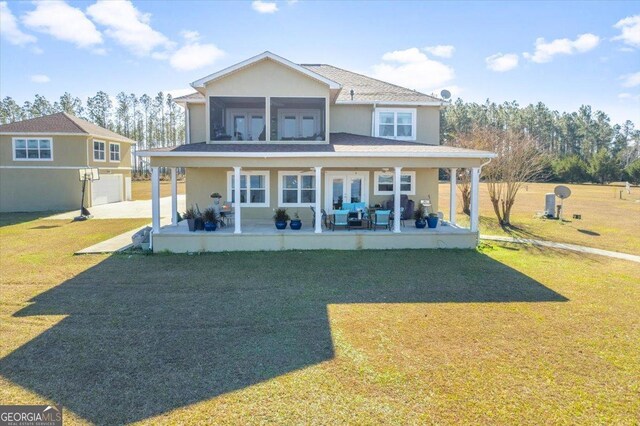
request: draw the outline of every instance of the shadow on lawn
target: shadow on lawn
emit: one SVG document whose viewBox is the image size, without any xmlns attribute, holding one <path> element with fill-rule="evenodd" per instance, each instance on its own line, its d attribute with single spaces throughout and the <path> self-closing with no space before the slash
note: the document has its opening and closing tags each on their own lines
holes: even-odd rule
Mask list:
<svg viewBox="0 0 640 426">
<path fill-rule="evenodd" d="M 137 256 L 113 256 L 94 267 L 33 299 L 34 303 L 18 312 L 17 316 L 66 314 L 67 318 L 0 360 L 0 374 L 17 384 L 59 403 L 90 421 L 103 424 L 132 422 L 255 384 L 332 358 L 334 354 L 327 311 L 327 304 L 373 303 L 561 302 L 567 299 L 528 277 L 476 251 L 413 251 L 300 252 L 215 254 L 199 256 L 173 255 Z"/>
</svg>

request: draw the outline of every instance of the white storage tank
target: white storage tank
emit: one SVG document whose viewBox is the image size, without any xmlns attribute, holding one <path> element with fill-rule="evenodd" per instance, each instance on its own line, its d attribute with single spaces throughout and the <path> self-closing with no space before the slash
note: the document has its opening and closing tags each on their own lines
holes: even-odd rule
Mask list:
<svg viewBox="0 0 640 426">
<path fill-rule="evenodd" d="M 545 216 L 550 217 L 555 217 L 556 202 L 556 197 L 554 193 L 549 193 L 545 194 L 545 211 L 544 209 Z"/>
</svg>

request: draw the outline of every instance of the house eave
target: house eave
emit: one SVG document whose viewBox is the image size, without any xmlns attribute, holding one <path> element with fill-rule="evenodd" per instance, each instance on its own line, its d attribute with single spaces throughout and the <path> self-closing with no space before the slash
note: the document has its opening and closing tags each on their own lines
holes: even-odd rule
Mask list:
<svg viewBox="0 0 640 426">
<path fill-rule="evenodd" d="M 387 157 L 392 158 L 412 157 L 427 158 L 451 158 L 488 159 L 497 157 L 497 154 L 483 151 L 462 153 L 458 152 L 373 152 L 369 151 L 355 152 L 276 152 L 269 153 L 261 152 L 190 152 L 144 151 L 139 151 L 134 154 L 143 157 L 183 157 L 206 158 L 313 158 L 322 157 L 345 158 L 360 158 L 365 157 L 383 158 Z"/>
<path fill-rule="evenodd" d="M 129 139 L 98 135 L 86 133 L 57 132 L 0 132 L 0 136 L 72 136 L 89 137 L 93 137 L 99 139 L 103 139 L 125 143 L 136 144 L 137 142 Z"/>
</svg>

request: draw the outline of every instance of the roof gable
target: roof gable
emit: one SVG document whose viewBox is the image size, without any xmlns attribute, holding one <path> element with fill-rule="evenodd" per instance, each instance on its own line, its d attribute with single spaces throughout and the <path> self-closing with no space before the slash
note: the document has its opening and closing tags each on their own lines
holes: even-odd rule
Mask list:
<svg viewBox="0 0 640 426">
<path fill-rule="evenodd" d="M 241 62 L 231 66 L 205 77 L 191 83 L 191 86 L 197 89 L 202 88 L 209 82 L 219 79 L 232 73 L 237 72 L 243 69 L 263 60 L 271 60 L 282 65 L 301 73 L 311 78 L 326 84 L 330 89 L 337 90 L 341 88 L 341 85 L 337 82 L 330 79 L 309 69 L 294 63 L 286 59 L 267 51 Z"/>
</svg>

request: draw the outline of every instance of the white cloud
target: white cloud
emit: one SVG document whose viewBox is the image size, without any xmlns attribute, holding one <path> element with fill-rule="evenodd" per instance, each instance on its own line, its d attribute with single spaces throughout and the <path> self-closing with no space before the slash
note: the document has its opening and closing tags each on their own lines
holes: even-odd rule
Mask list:
<svg viewBox="0 0 640 426">
<path fill-rule="evenodd" d="M 621 85 L 624 87 L 632 87 L 639 86 L 640 84 L 640 72 L 635 72 L 637 73 L 634 73 L 623 75 L 620 78 L 622 81 Z"/>
<path fill-rule="evenodd" d="M 184 30 L 180 32 L 182 33 L 181 34 L 184 39 L 189 42 L 193 42 L 198 41 L 201 37 L 198 31 Z"/>
<path fill-rule="evenodd" d="M 32 35 L 27 34 L 19 30 L 17 20 L 10 10 L 6 1 L 2 1 L 0 4 L 0 35 L 8 40 L 12 44 L 21 46 L 30 43 L 34 43 L 37 39 Z"/>
<path fill-rule="evenodd" d="M 48 34 L 60 40 L 70 42 L 81 48 L 90 48 L 103 42 L 102 35 L 80 9 L 72 7 L 63 1 L 54 0 L 50 1 L 37 2 L 34 10 L 26 13 L 22 19 L 23 23 L 29 27 L 41 32 Z"/>
<path fill-rule="evenodd" d="M 428 58 L 425 53 L 421 52 L 417 47 L 404 50 L 389 52 L 382 55 L 383 63 L 378 64 L 373 66 L 373 77 L 390 82 L 412 89 L 424 91 L 429 91 L 443 86 L 455 77 L 455 71 L 450 67 L 442 63 Z"/>
<path fill-rule="evenodd" d="M 169 59 L 170 65 L 174 68 L 180 71 L 188 71 L 198 69 L 211 64 L 225 55 L 225 52 L 218 48 L 213 44 L 201 44 L 197 42 L 193 42 L 182 47 L 173 53 Z"/>
<path fill-rule="evenodd" d="M 42 74 L 35 74 L 37 75 L 32 75 L 30 78 L 32 82 L 37 83 L 46 83 L 50 82 L 50 78 L 46 75 Z"/>
<path fill-rule="evenodd" d="M 617 22 L 613 27 L 620 30 L 621 34 L 613 38 L 613 40 L 620 40 L 624 43 L 628 45 L 640 48 L 640 15 L 633 15 L 625 18 Z"/>
<path fill-rule="evenodd" d="M 264 14 L 269 14 L 274 13 L 278 11 L 278 7 L 275 2 L 271 2 L 259 0 L 254 0 L 251 5 L 254 10 L 259 13 Z"/>
<path fill-rule="evenodd" d="M 145 56 L 151 54 L 154 49 L 159 48 L 169 49 L 175 45 L 161 33 L 153 29 L 150 25 L 150 14 L 145 14 L 136 9 L 130 1 L 113 1 L 99 0 L 95 3 L 87 8 L 87 13 L 94 21 L 103 26 L 107 27 L 105 33 L 117 42 L 130 50 L 135 54 L 141 56 Z"/>
<path fill-rule="evenodd" d="M 618 98 L 621 99 L 628 99 L 632 97 L 633 96 L 629 93 L 620 93 L 619 95 L 618 93 Z"/>
<path fill-rule="evenodd" d="M 550 62 L 554 56 L 562 54 L 569 55 L 577 53 L 583 53 L 593 49 L 599 44 L 600 38 L 593 34 L 588 33 L 579 35 L 574 41 L 567 38 L 557 39 L 550 42 L 545 42 L 544 38 L 538 38 L 535 43 L 535 51 L 533 54 L 527 53 L 522 54 L 524 57 L 536 63 L 543 63 Z"/>
<path fill-rule="evenodd" d="M 439 57 L 448 58 L 452 57 L 455 50 L 455 47 L 451 45 L 438 45 L 434 46 L 424 47 L 425 51 L 430 53 L 435 56 Z"/>
<path fill-rule="evenodd" d="M 513 53 L 506 54 L 498 53 L 485 58 L 485 61 L 488 69 L 498 72 L 505 72 L 516 68 L 519 62 L 519 58 L 517 54 L 511 54 Z"/>
</svg>

